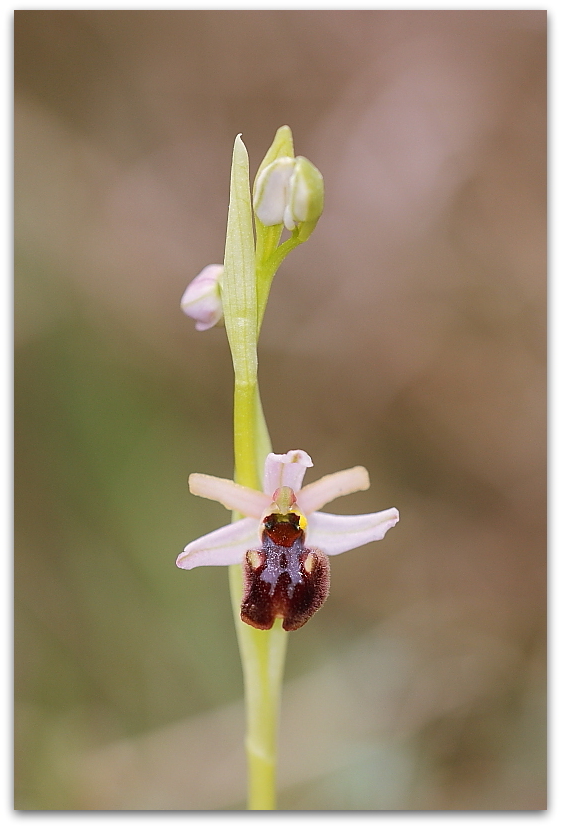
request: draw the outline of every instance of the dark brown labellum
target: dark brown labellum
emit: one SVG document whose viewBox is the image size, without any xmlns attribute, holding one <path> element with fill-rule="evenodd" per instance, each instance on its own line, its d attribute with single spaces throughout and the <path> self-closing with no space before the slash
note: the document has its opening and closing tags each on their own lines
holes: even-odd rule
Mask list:
<svg viewBox="0 0 561 828">
<path fill-rule="evenodd" d="M 330 581 L 330 569 L 328 557 L 319 549 L 306 547 L 304 533 L 299 524 L 299 517 L 295 512 L 284 516 L 273 514 L 265 518 L 261 549 L 248 550 L 243 566 L 245 586 L 241 609 L 241 619 L 257 629 L 270 629 L 277 617 L 283 618 L 283 629 L 290 631 L 298 629 L 319 609 L 328 596 Z"/>
</svg>

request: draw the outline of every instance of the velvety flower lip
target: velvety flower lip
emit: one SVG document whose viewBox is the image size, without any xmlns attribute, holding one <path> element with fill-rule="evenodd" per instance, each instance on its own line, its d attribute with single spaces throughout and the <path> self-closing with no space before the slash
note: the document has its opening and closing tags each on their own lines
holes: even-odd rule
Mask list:
<svg viewBox="0 0 561 828">
<path fill-rule="evenodd" d="M 292 450 L 284 454 L 269 454 L 266 460 L 263 479 L 263 491 L 257 491 L 228 480 L 203 474 L 192 474 L 189 479 L 190 490 L 193 494 L 217 501 L 230 510 L 236 510 L 247 517 L 222 527 L 189 543 L 177 559 L 177 567 L 188 569 L 208 565 L 230 565 L 242 562 L 247 551 L 260 546 L 264 518 L 275 505 L 276 491 L 287 487 L 293 491 L 296 499 L 294 508 L 306 519 L 306 544 L 321 549 L 326 555 L 337 555 L 383 537 L 399 521 L 399 511 L 394 508 L 374 513 L 350 516 L 325 513 L 319 510 L 337 497 L 370 488 L 368 473 L 362 465 L 331 474 L 302 488 L 305 471 L 314 464 L 308 454 L 301 450 Z"/>
</svg>

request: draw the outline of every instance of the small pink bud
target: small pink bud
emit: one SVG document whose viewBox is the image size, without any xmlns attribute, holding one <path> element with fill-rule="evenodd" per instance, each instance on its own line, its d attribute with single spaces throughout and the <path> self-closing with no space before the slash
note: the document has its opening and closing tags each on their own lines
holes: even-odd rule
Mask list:
<svg viewBox="0 0 561 828">
<path fill-rule="evenodd" d="M 180 306 L 184 313 L 196 321 L 196 330 L 205 331 L 223 320 L 223 309 L 221 297 L 220 284 L 224 269 L 223 265 L 212 264 L 205 267 L 193 280 L 186 289 L 181 299 Z"/>
</svg>

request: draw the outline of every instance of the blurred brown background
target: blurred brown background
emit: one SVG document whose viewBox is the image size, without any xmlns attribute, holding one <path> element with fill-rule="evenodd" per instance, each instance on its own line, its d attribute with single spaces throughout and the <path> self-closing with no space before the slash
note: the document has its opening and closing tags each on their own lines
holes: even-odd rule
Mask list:
<svg viewBox="0 0 561 828">
<path fill-rule="evenodd" d="M 279 808 L 321 810 L 528 810 L 545 808 L 545 571 L 546 12 L 524 11 L 17 11 L 15 15 L 16 653 L 16 808 L 45 810 L 215 810 L 244 808 L 242 683 L 224 569 L 177 570 L 173 561 L 185 543 L 229 519 L 222 507 L 188 496 L 187 477 L 192 470 L 231 477 L 231 367 L 223 328 L 200 334 L 178 308 L 183 288 L 205 264 L 222 261 L 232 141 L 242 131 L 254 173 L 278 126 L 291 125 L 297 150 L 320 168 L 326 181 L 326 211 L 311 239 L 288 258 L 275 279 L 260 345 L 261 392 L 276 452 L 303 447 L 316 461 L 308 480 L 360 462 L 371 472 L 372 489 L 335 504 L 332 511 L 355 512 L 399 507 L 402 521 L 383 541 L 332 560 L 332 594 L 324 609 L 290 640 L 282 731 Z"/>
</svg>

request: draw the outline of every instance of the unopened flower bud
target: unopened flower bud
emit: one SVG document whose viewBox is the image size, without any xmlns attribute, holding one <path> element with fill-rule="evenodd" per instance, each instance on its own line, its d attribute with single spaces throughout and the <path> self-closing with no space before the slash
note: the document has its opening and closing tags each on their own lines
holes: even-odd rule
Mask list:
<svg viewBox="0 0 561 828">
<path fill-rule="evenodd" d="M 323 177 L 317 168 L 306 158 L 299 156 L 295 158 L 294 170 L 289 183 L 289 197 L 287 210 L 284 223 L 288 230 L 292 229 L 287 222 L 287 218 L 293 222 L 293 226 L 297 223 L 304 222 L 317 221 L 323 212 L 324 196 L 324 190 Z"/>
<path fill-rule="evenodd" d="M 297 224 L 304 222 L 316 222 L 322 213 L 324 196 L 323 178 L 319 170 L 304 157 L 297 158 L 283 157 L 277 159 L 263 169 L 257 177 L 255 184 L 254 209 L 257 217 L 263 225 L 268 226 L 283 224 L 290 231 L 294 230 Z"/>
<path fill-rule="evenodd" d="M 223 311 L 220 287 L 220 282 L 224 269 L 223 265 L 212 264 L 205 267 L 193 280 L 186 289 L 182 297 L 180 305 L 184 313 L 196 321 L 196 330 L 203 331 L 212 327 L 223 319 Z"/>
</svg>

